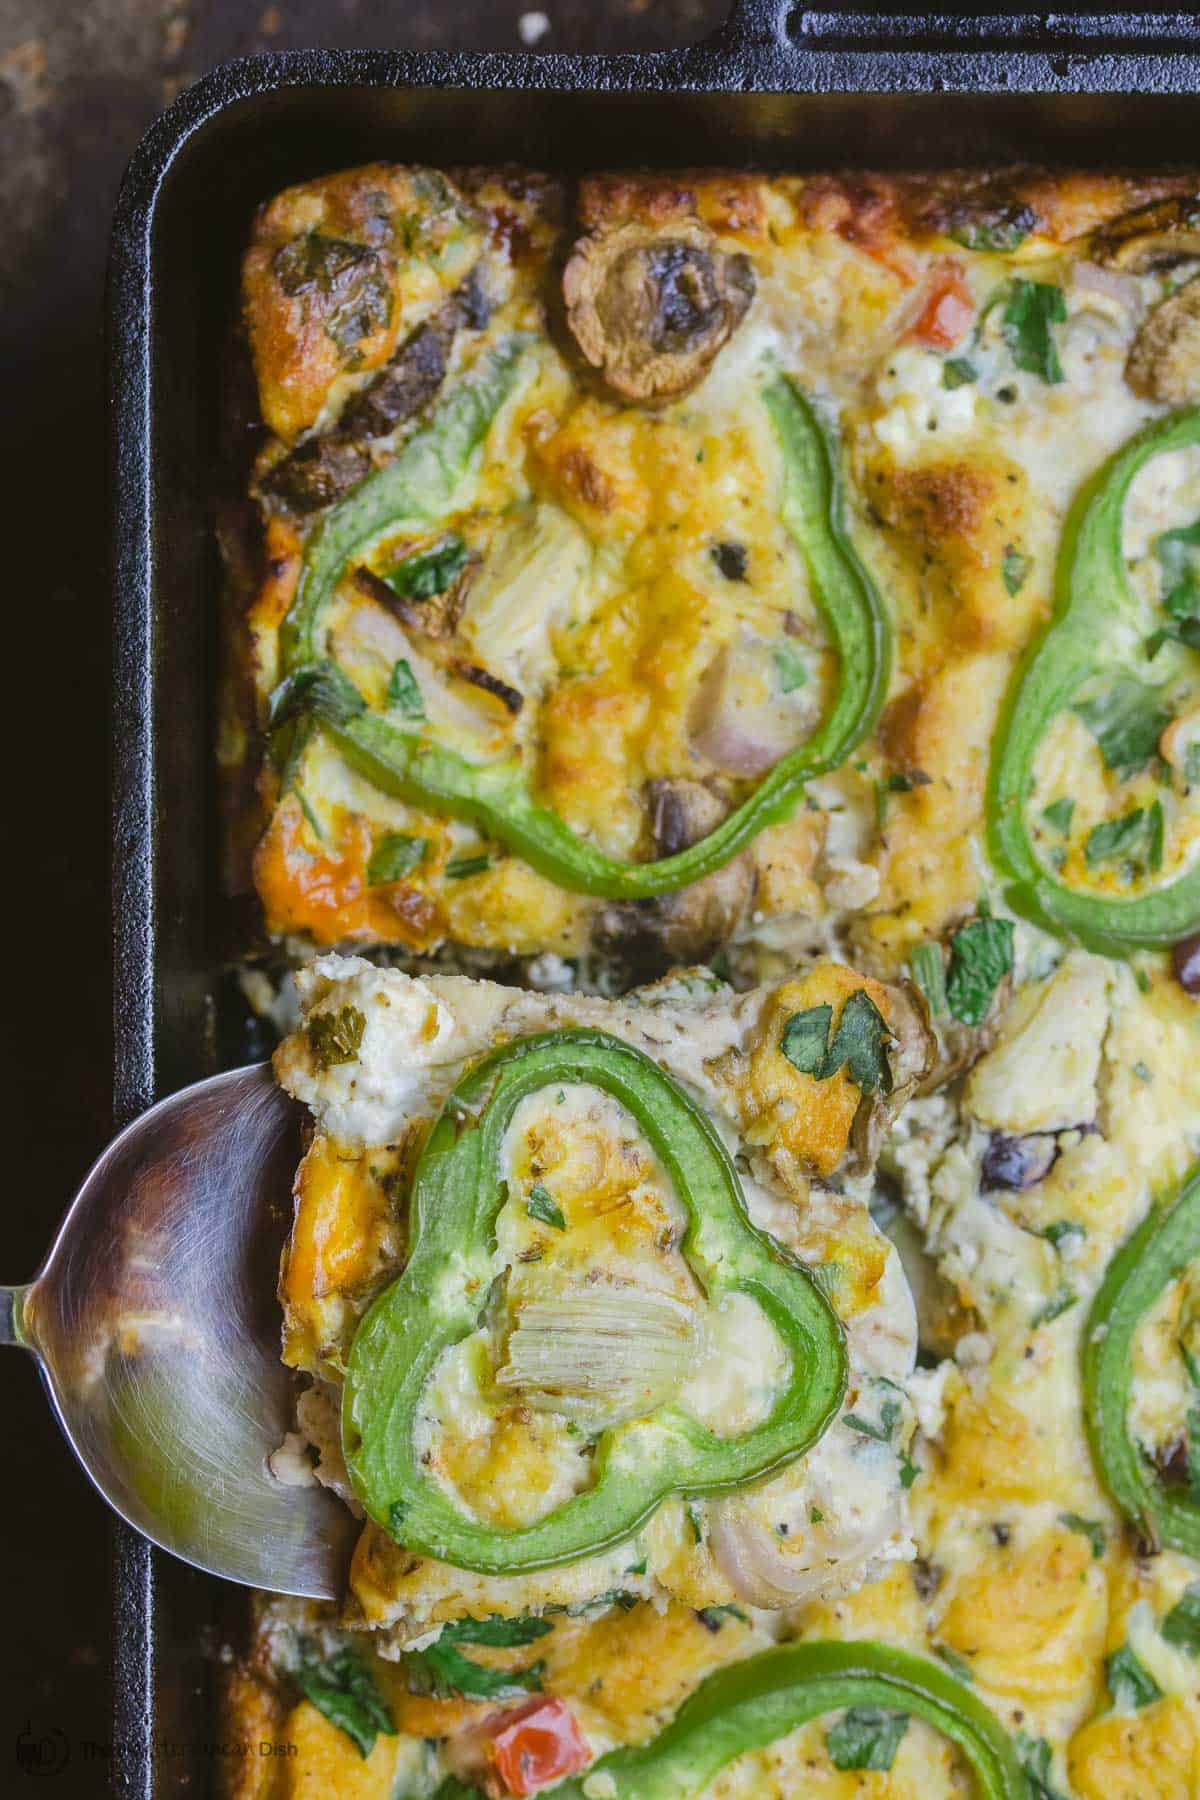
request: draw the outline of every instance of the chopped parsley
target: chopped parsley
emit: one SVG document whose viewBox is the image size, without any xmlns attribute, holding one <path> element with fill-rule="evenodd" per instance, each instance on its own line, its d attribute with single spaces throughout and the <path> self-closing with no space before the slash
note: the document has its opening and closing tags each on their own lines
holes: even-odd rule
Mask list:
<svg viewBox="0 0 1200 1800">
<path fill-rule="evenodd" d="M 943 364 L 942 375 L 942 385 L 947 390 L 952 391 L 964 385 L 971 384 L 977 380 L 978 372 L 975 366 L 969 359 L 962 357 L 946 358 Z"/>
<path fill-rule="evenodd" d="M 1069 1284 L 1061 1283 L 1033 1318 L 1032 1323 L 1035 1328 L 1046 1325 L 1056 1320 L 1077 1303 L 1078 1296 Z"/>
<path fill-rule="evenodd" d="M 1135 677 L 1121 675 L 1103 691 L 1072 708 L 1096 739 L 1105 765 L 1123 780 L 1140 771 L 1157 753 L 1159 740 L 1165 727 L 1171 722 L 1172 714 L 1160 704 L 1161 690 L 1143 683 Z"/>
<path fill-rule="evenodd" d="M 1052 327 L 1067 320 L 1067 308 L 1062 290 L 1055 285 L 1017 278 L 1013 281 L 1002 315 L 1002 328 L 1005 341 L 1018 368 L 1036 375 L 1048 385 L 1060 384 L 1064 379 Z"/>
<path fill-rule="evenodd" d="M 832 1009 L 827 1003 L 798 1013 L 787 1022 L 781 1040 L 782 1051 L 798 1070 L 821 1080 L 828 1079 L 845 1067 L 851 1080 L 865 1092 L 891 1092 L 892 1079 L 886 1051 L 892 1040 L 890 1028 L 864 989 L 853 992 L 843 1005 L 838 1025 L 830 1038 Z"/>
<path fill-rule="evenodd" d="M 1055 1249 L 1061 1253 L 1065 1245 L 1077 1246 L 1087 1236 L 1086 1227 L 1076 1221 L 1068 1220 L 1060 1220 L 1049 1223 L 1039 1234 L 1053 1245 Z"/>
<path fill-rule="evenodd" d="M 945 981 L 945 965 L 941 945 L 926 941 L 915 948 L 910 959 L 910 965 L 913 978 L 924 996 L 931 1015 L 935 1019 L 944 1014 L 947 1008 L 947 999 Z"/>
<path fill-rule="evenodd" d="M 1011 544 L 1004 549 L 1001 568 L 1003 583 L 1008 594 L 1015 597 L 1024 585 L 1032 566 L 1032 558 Z"/>
<path fill-rule="evenodd" d="M 1021 1731 L 1016 1738 L 1017 1755 L 1030 1787 L 1033 1800 L 1065 1800 L 1065 1796 L 1052 1784 L 1052 1752 L 1048 1741 L 1043 1738 L 1034 1739 Z"/>
<path fill-rule="evenodd" d="M 1098 1561 L 1104 1556 L 1107 1544 L 1107 1536 L 1103 1525 L 1098 1521 L 1086 1519 L 1073 1512 L 1064 1512 L 1059 1515 L 1060 1522 L 1069 1529 L 1082 1535 L 1087 1538 L 1091 1546 L 1093 1558 Z"/>
<path fill-rule="evenodd" d="M 422 693 L 407 659 L 400 659 L 394 664 L 387 691 L 388 704 L 398 709 L 404 717 L 415 720 L 424 720 L 426 716 Z"/>
<path fill-rule="evenodd" d="M 535 1183 L 530 1190 L 527 1202 L 527 1211 L 531 1217 L 560 1231 L 565 1230 L 566 1226 L 565 1216 L 548 1191 L 541 1183 Z"/>
<path fill-rule="evenodd" d="M 1189 1585 L 1163 1621 L 1160 1633 L 1167 1642 L 1185 1651 L 1193 1657 L 1200 1656 L 1200 1581 Z"/>
<path fill-rule="evenodd" d="M 378 1735 L 394 1736 L 398 1734 L 392 1715 L 369 1668 L 354 1650 L 344 1649 L 322 1662 L 315 1658 L 311 1644 L 306 1641 L 301 1645 L 301 1659 L 294 1671 L 294 1677 L 304 1696 L 333 1724 L 349 1736 L 364 1759 L 370 1756 Z"/>
<path fill-rule="evenodd" d="M 909 1715 L 901 1711 L 872 1706 L 853 1706 L 826 1732 L 826 1746 L 835 1768 L 841 1771 L 858 1770 L 889 1772 L 909 1722 Z"/>
<path fill-rule="evenodd" d="M 781 1051 L 799 1072 L 819 1077 L 827 1055 L 829 1035 L 832 1023 L 832 1007 L 827 1003 L 798 1012 L 787 1021 L 781 1039 Z"/>
<path fill-rule="evenodd" d="M 946 979 L 946 999 L 951 1014 L 962 1023 L 973 1026 L 983 1024 L 1001 981 L 1012 970 L 1014 928 L 1011 921 L 994 918 L 981 907 L 978 917 L 955 933 L 950 942 L 950 956 Z"/>
<path fill-rule="evenodd" d="M 781 691 L 786 695 L 806 686 L 809 678 L 807 666 L 801 652 L 792 644 L 784 639 L 773 648 L 773 660 Z"/>
<path fill-rule="evenodd" d="M 1063 796 L 1043 809 L 1042 818 L 1051 828 L 1064 834 L 1069 833 L 1074 814 L 1076 803 L 1074 799 Z"/>
<path fill-rule="evenodd" d="M 1137 807 L 1118 819 L 1104 821 L 1090 831 L 1085 842 L 1085 858 L 1089 867 L 1121 859 L 1136 870 L 1148 869 L 1153 873 L 1162 867 L 1165 825 L 1162 803 L 1156 799 L 1149 808 Z"/>
<path fill-rule="evenodd" d="M 1162 1691 L 1157 1682 L 1126 1644 L 1106 1660 L 1106 1678 L 1114 1707 L 1120 1710 L 1137 1710 L 1161 1698 Z"/>
<path fill-rule="evenodd" d="M 1200 619 L 1200 519 L 1191 525 L 1170 530 L 1159 535 L 1154 546 L 1162 571 L 1162 606 L 1169 616 L 1178 620 Z"/>
<path fill-rule="evenodd" d="M 383 835 L 374 846 L 367 868 L 368 885 L 377 886 L 397 882 L 410 873 L 422 862 L 428 847 L 428 839 L 391 831 Z"/>
<path fill-rule="evenodd" d="M 900 1480 L 902 1488 L 906 1491 L 910 1490 L 921 1472 L 919 1466 L 912 1460 L 907 1451 L 902 1453 L 900 1464 Z"/>
<path fill-rule="evenodd" d="M 461 1644 L 508 1648 L 527 1646 L 553 1629 L 549 1621 L 530 1617 L 505 1619 L 494 1616 L 483 1620 L 465 1619 L 446 1625 L 437 1640 L 422 1650 L 406 1653 L 405 1662 L 411 1691 L 443 1698 L 456 1693 L 470 1698 L 507 1699 L 541 1691 L 544 1662 L 538 1661 L 523 1669 L 509 1670 L 482 1665 L 460 1651 Z"/>
<path fill-rule="evenodd" d="M 334 1012 L 318 1013 L 307 1021 L 306 1033 L 315 1059 L 322 1070 L 356 1060 L 361 1046 L 366 1022 L 364 1014 L 351 1004 Z"/>
<path fill-rule="evenodd" d="M 848 1413 L 843 1416 L 846 1426 L 864 1436 L 886 1444 L 891 1441 L 901 1416 L 901 1403 L 888 1398 L 881 1405 L 879 1422 L 875 1423 L 865 1419 L 858 1414 Z"/>
<path fill-rule="evenodd" d="M 1013 202 L 993 209 L 982 217 L 966 220 L 952 228 L 948 234 L 955 242 L 972 251 L 1000 253 L 1014 251 L 1036 227 L 1037 217 L 1032 208 L 1022 203 Z"/>
<path fill-rule="evenodd" d="M 408 555 L 390 569 L 384 578 L 393 591 L 402 597 L 417 601 L 424 601 L 442 594 L 452 586 L 467 564 L 469 555 L 466 544 L 459 535 L 451 533 L 432 546 Z"/>
<path fill-rule="evenodd" d="M 704 1535 L 702 1519 L 699 1508 L 695 1502 L 689 1501 L 685 1503 L 685 1513 L 694 1542 L 698 1544 L 703 1541 Z"/>
<path fill-rule="evenodd" d="M 490 857 L 486 853 L 453 859 L 447 863 L 444 872 L 447 879 L 454 880 L 464 879 L 486 871 L 490 865 Z"/>
</svg>

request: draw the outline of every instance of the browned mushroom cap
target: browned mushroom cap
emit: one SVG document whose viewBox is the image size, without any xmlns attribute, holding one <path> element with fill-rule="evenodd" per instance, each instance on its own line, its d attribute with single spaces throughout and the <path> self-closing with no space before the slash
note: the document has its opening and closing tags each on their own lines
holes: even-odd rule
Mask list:
<svg viewBox="0 0 1200 1800">
<path fill-rule="evenodd" d="M 621 398 L 645 404 L 663 403 L 694 389 L 748 309 L 757 285 L 749 257 L 719 250 L 711 233 L 697 222 L 684 221 L 659 231 L 634 221 L 578 240 L 566 265 L 562 282 L 568 322 L 582 353 Z"/>
<path fill-rule="evenodd" d="M 1096 261 L 1138 274 L 1161 268 L 1191 257 L 1200 257 L 1200 195 L 1187 195 L 1155 201 L 1115 220 L 1098 235 L 1092 248 Z"/>
<path fill-rule="evenodd" d="M 1126 365 L 1126 379 L 1135 392 L 1147 398 L 1172 405 L 1200 402 L 1200 277 L 1196 277 L 1154 308 L 1142 325 L 1133 343 Z"/>
</svg>

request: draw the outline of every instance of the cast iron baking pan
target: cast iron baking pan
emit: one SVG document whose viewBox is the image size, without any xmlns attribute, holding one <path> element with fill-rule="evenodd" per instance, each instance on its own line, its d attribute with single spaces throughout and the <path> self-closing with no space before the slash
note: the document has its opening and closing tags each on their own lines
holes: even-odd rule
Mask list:
<svg viewBox="0 0 1200 1800">
<path fill-rule="evenodd" d="M 212 677 L 218 572 L 212 534 L 213 482 L 219 447 L 218 366 L 235 296 L 237 260 L 253 207 L 284 184 L 373 157 L 443 162 L 514 160 L 552 168 L 697 164 L 910 167 L 1037 160 L 1059 165 L 1161 165 L 1193 157 L 1200 117 L 1200 34 L 1188 15 L 999 14 L 970 19 L 806 10 L 775 0 L 741 0 L 723 32 L 692 50 L 620 57 L 304 52 L 232 62 L 196 84 L 148 131 L 127 172 L 114 221 L 109 296 L 115 653 L 114 728 L 115 1105 L 119 1125 L 163 1093 L 211 1071 L 217 1060 L 217 982 L 225 933 L 212 873 L 218 864 L 212 808 Z M 243 1597 L 181 1567 L 119 1525 L 114 1528 L 114 1791 L 140 1800 L 210 1792 L 226 1746 L 212 1710 L 214 1651 L 239 1620 Z"/>
</svg>

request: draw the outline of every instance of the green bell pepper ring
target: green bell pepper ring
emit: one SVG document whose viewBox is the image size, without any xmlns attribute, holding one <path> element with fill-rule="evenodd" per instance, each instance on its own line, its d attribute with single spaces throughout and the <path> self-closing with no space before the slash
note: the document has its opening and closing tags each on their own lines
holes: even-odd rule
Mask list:
<svg viewBox="0 0 1200 1800">
<path fill-rule="evenodd" d="M 1031 1800 L 1029 1786 L 1013 1745 L 993 1713 L 966 1686 L 929 1658 L 873 1641 L 813 1641 L 776 1647 L 723 1668 L 703 1680 L 662 1733 L 641 1746 L 609 1752 L 585 1773 L 554 1786 L 555 1800 L 585 1800 L 589 1776 L 610 1776 L 612 1800 L 693 1800 L 736 1756 L 767 1747 L 815 1717 L 853 1705 L 881 1706 L 915 1714 L 942 1732 L 959 1749 L 973 1774 L 977 1800 Z"/>
<path fill-rule="evenodd" d="M 1151 892 L 1123 900 L 1077 892 L 1050 872 L 1037 855 L 1026 824 L 1038 747 L 1055 716 L 1069 706 L 1083 682 L 1108 668 L 1122 670 L 1122 647 L 1113 626 L 1136 617 L 1136 603 L 1128 582 L 1122 547 L 1122 522 L 1126 497 L 1136 475 L 1154 456 L 1200 443 L 1200 409 L 1191 409 L 1151 423 L 1118 451 L 1086 486 L 1070 512 L 1060 549 L 1053 618 L 1028 651 L 1011 689 L 994 742 L 988 794 L 989 843 L 992 859 L 1009 884 L 1006 897 L 1014 910 L 1055 933 L 1066 934 L 1103 953 L 1120 954 L 1142 947 L 1165 947 L 1194 931 L 1200 923 L 1200 864 Z"/>
<path fill-rule="evenodd" d="M 834 452 L 811 407 L 791 379 L 774 375 L 762 395 L 783 453 L 783 521 L 802 552 L 817 599 L 840 659 L 838 687 L 831 708 L 814 737 L 778 762 L 746 801 L 700 842 L 672 856 L 636 865 L 609 857 L 578 835 L 552 810 L 536 802 L 519 759 L 482 765 L 366 709 L 322 709 L 317 691 L 310 715 L 319 719 L 349 763 L 383 791 L 419 806 L 471 822 L 566 890 L 607 898 L 646 898 L 674 891 L 721 868 L 766 827 L 790 817 L 809 779 L 837 767 L 875 725 L 887 687 L 891 636 L 882 603 L 842 528 Z M 515 382 L 520 349 L 512 339 L 481 372 L 453 393 L 391 465 L 371 476 L 329 513 L 307 543 L 297 593 L 281 633 L 283 675 L 327 666 L 321 622 L 348 559 L 403 522 L 429 522 L 445 511 L 475 449 Z"/>
<path fill-rule="evenodd" d="M 1084 1338 L 1083 1359 L 1084 1419 L 1096 1467 L 1118 1506 L 1150 1544 L 1164 1544 L 1193 1557 L 1200 1557 L 1200 1496 L 1186 1489 L 1173 1491 L 1161 1481 L 1131 1436 L 1129 1418 L 1133 1373 L 1133 1343 L 1139 1325 L 1170 1282 L 1177 1278 L 1200 1253 L 1200 1167 L 1195 1166 L 1170 1202 L 1154 1205 L 1143 1222 L 1113 1258 L 1091 1307 Z"/>
<path fill-rule="evenodd" d="M 490 1055 L 458 1083 L 430 1134 L 415 1169 L 411 1200 L 411 1255 L 403 1274 L 372 1304 L 355 1334 L 346 1370 L 342 1437 L 352 1483 L 368 1514 L 408 1548 L 457 1566 L 485 1573 L 514 1573 L 560 1564 L 603 1549 L 626 1538 L 670 1494 L 715 1492 L 742 1486 L 802 1453 L 825 1432 L 842 1401 L 847 1357 L 840 1323 L 806 1267 L 750 1224 L 736 1170 L 713 1126 L 677 1083 L 639 1050 L 598 1030 L 573 1029 L 522 1038 Z M 733 1290 L 745 1293 L 761 1306 L 789 1353 L 790 1373 L 766 1420 L 735 1437 L 718 1437 L 674 1404 L 600 1434 L 591 1485 L 528 1526 L 507 1530 L 479 1523 L 458 1507 L 420 1462 L 414 1440 L 423 1391 L 441 1354 L 475 1330 L 491 1288 L 495 1220 L 505 1197 L 499 1170 L 503 1137 L 519 1101 L 548 1084 L 591 1082 L 628 1109 L 661 1159 L 689 1218 L 682 1251 L 711 1303 Z"/>
</svg>

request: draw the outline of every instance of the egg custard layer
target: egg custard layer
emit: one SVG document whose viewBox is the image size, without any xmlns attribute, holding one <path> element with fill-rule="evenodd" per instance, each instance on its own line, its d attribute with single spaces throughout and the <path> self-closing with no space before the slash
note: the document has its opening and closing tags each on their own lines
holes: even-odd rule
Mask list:
<svg viewBox="0 0 1200 1800">
<path fill-rule="evenodd" d="M 268 1001 L 291 1024 L 276 1069 L 314 1119 L 281 1278 L 285 1359 L 298 1374 L 297 1427 L 273 1461 L 279 1479 L 327 1482 L 365 1517 L 344 1606 L 261 1600 L 252 1647 L 230 1678 L 234 1734 L 285 1748 L 231 1773 L 232 1793 L 637 1800 L 817 1795 L 1026 1800 L 1194 1800 L 1200 1793 L 1200 869 L 1200 189 L 1194 176 L 616 174 L 581 180 L 372 166 L 289 190 L 261 212 L 244 269 L 245 314 L 265 433 L 253 475 L 257 545 L 230 540 L 234 653 L 221 748 L 233 798 L 231 877 L 255 887 L 275 954 L 300 967 Z M 516 1091 L 548 1033 L 562 1077 Z M 700 1241 L 722 1191 L 748 1223 Z M 776 1429 L 781 1458 L 746 1471 Z"/>
</svg>

